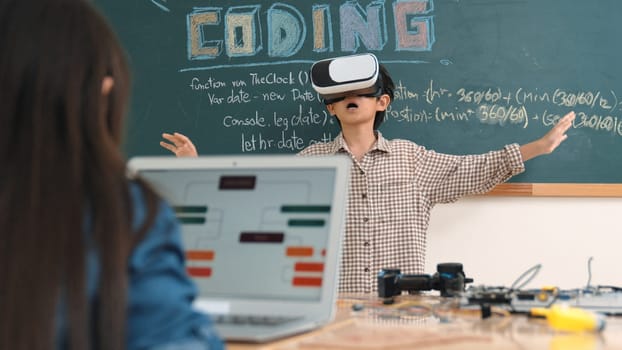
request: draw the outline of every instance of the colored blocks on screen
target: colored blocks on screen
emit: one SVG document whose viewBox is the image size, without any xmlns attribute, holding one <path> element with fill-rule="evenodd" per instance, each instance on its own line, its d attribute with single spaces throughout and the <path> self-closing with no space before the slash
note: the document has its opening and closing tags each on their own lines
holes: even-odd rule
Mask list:
<svg viewBox="0 0 622 350">
<path fill-rule="evenodd" d="M 296 272 L 322 272 L 324 268 L 324 263 L 318 262 L 297 262 L 294 268 Z"/>
<path fill-rule="evenodd" d="M 210 261 L 214 260 L 215 252 L 211 250 L 204 251 L 198 250 L 190 250 L 186 252 L 186 258 L 189 260 L 193 260 Z"/>
<path fill-rule="evenodd" d="M 295 287 L 321 287 L 322 283 L 322 278 L 320 277 L 294 277 L 292 280 L 292 285 Z"/>
<path fill-rule="evenodd" d="M 301 246 L 293 246 L 291 247 L 287 247 L 286 252 L 286 256 L 291 257 L 306 257 L 313 256 L 313 247 Z"/>
<path fill-rule="evenodd" d="M 209 267 L 187 267 L 187 271 L 190 276 L 195 277 L 206 278 L 211 277 L 212 271 L 213 270 Z"/>
</svg>

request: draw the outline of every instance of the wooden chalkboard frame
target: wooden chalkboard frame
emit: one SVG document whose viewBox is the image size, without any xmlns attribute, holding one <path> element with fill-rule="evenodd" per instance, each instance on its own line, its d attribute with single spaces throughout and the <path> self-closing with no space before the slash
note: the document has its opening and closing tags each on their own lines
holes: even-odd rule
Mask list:
<svg viewBox="0 0 622 350">
<path fill-rule="evenodd" d="M 508 196 L 527 197 L 531 196 L 536 197 L 622 197 L 622 184 L 606 184 L 590 183 L 586 184 L 580 183 L 504 183 L 497 186 L 485 195 L 490 196 Z"/>
</svg>

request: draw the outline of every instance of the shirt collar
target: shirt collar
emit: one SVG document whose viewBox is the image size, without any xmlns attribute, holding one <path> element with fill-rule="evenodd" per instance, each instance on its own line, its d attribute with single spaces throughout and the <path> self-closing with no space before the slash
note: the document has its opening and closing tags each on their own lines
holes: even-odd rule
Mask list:
<svg viewBox="0 0 622 350">
<path fill-rule="evenodd" d="M 347 147 L 342 133 L 341 132 L 335 137 L 331 151 L 332 154 L 336 154 L 340 152 L 347 152 Z"/>
<path fill-rule="evenodd" d="M 389 140 L 385 139 L 380 132 L 376 130 L 375 132 L 377 140 L 375 144 L 370 151 L 378 150 L 383 152 L 390 153 L 391 151 L 391 145 Z M 334 140 L 333 147 L 331 150 L 331 153 L 334 154 L 341 152 L 347 152 L 348 149 L 342 134 L 341 131 Z"/>
<path fill-rule="evenodd" d="M 384 138 L 380 132 L 376 130 L 375 133 L 376 133 L 377 141 L 375 147 L 373 148 L 387 153 L 391 153 L 392 147 L 391 149 L 391 144 L 388 140 Z"/>
</svg>

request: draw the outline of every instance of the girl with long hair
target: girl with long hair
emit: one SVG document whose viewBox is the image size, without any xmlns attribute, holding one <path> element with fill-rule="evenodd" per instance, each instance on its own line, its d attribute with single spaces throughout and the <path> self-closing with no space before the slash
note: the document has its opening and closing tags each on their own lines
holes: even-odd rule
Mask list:
<svg viewBox="0 0 622 350">
<path fill-rule="evenodd" d="M 120 147 L 130 87 L 130 76 L 124 53 L 109 25 L 90 3 L 84 0 L 52 0 L 44 1 L 0 0 L 0 349 L 144 349 L 160 347 L 191 346 L 198 349 L 219 348 L 223 346 L 207 317 L 194 311 L 190 305 L 197 291 L 185 271 L 179 228 L 172 210 L 141 179 L 127 179 L 125 160 Z"/>
</svg>

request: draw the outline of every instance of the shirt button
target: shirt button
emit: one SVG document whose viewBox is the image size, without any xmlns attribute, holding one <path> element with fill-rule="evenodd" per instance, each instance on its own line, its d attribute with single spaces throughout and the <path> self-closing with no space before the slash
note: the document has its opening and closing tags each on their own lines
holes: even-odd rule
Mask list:
<svg viewBox="0 0 622 350">
<path fill-rule="evenodd" d="M 364 244 L 364 246 L 368 246 L 371 244 L 367 241 L 365 241 Z"/>
<path fill-rule="evenodd" d="M 366 267 L 365 269 L 364 267 L 364 272 L 369 272 L 370 270 L 370 269 Z"/>
<path fill-rule="evenodd" d="M 369 221 L 369 218 L 363 218 L 363 222 L 366 223 Z"/>
<path fill-rule="evenodd" d="M 363 199 L 366 199 L 367 198 L 367 194 L 365 193 L 363 193 L 362 196 Z"/>
<path fill-rule="evenodd" d="M 365 174 L 364 170 L 360 170 L 360 174 L 363 175 Z"/>
</svg>

